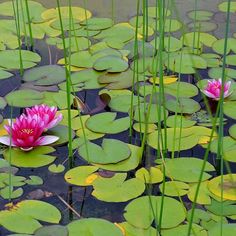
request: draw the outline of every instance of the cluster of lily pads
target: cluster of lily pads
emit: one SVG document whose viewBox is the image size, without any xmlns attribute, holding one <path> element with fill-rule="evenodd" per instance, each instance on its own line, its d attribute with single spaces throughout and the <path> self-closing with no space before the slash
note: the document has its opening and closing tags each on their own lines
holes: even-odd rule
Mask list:
<svg viewBox="0 0 236 236">
<path fill-rule="evenodd" d="M 217 101 L 221 96 L 220 92 L 223 87 L 225 123 L 229 118 L 236 119 L 236 86 L 234 80 L 236 76 L 235 64 L 236 58 L 236 35 L 228 39 L 226 62 L 226 81 L 224 86 L 221 80 L 225 38 L 219 39 L 208 32 L 216 29 L 217 25 L 210 21 L 214 13 L 207 11 L 190 11 L 188 16 L 192 21 L 187 25 L 191 32 L 185 32 L 181 20 L 174 18 L 171 10 L 166 9 L 164 48 L 163 52 L 158 49 L 159 41 L 157 34 L 160 20 L 155 7 L 147 7 L 148 19 L 145 23 L 142 15 L 132 17 L 129 22 L 115 23 L 112 19 L 93 17 L 91 12 L 80 7 L 72 7 L 70 12 L 68 7 L 60 7 L 61 16 L 64 32 L 62 31 L 58 8 L 47 9 L 37 1 L 27 1 L 30 18 L 25 4 L 19 4 L 16 17 L 12 3 L 16 5 L 18 1 L 8 1 L 0 4 L 0 57 L 0 79 L 4 80 L 14 76 L 21 67 L 25 70 L 20 87 L 0 98 L 0 110 L 8 106 L 26 108 L 26 114 L 4 127 L 9 122 L 0 115 L 0 141 L 11 146 L 2 151 L 4 159 L 0 159 L 0 196 L 4 199 L 16 199 L 17 203 L 7 205 L 5 209 L 0 211 L 0 226 L 18 235 L 33 235 L 38 236 L 47 234 L 65 236 L 89 235 L 98 236 L 104 235 L 125 236 L 157 235 L 160 231 L 162 236 L 187 235 L 189 223 L 193 221 L 191 235 L 218 236 L 222 227 L 223 235 L 232 236 L 236 234 L 236 210 L 235 206 L 236 196 L 235 188 L 236 174 L 230 174 L 214 177 L 215 167 L 207 161 L 198 191 L 199 176 L 204 162 L 197 156 L 183 156 L 180 152 L 201 146 L 205 148 L 210 144 L 210 152 L 218 153 L 218 137 L 216 132 L 212 130 L 212 118 L 207 112 L 201 100 L 205 95 Z M 43 181 L 39 176 L 20 177 L 13 168 L 37 168 L 47 166 L 50 173 L 59 174 L 65 171 L 64 160 L 60 160 L 54 153 L 57 147 L 68 144 L 68 122 L 67 85 L 65 67 L 70 60 L 71 109 L 72 147 L 75 152 L 75 167 L 64 173 L 64 179 L 68 184 L 92 189 L 91 195 L 98 200 L 112 203 L 127 202 L 122 218 L 123 222 L 113 223 L 103 219 L 93 218 L 81 218 L 63 226 L 59 224 L 62 216 L 56 206 L 39 200 L 20 200 L 25 185 L 42 185 Z M 160 135 L 167 135 L 166 148 L 171 157 L 174 152 L 180 153 L 180 158 L 153 159 L 147 155 L 147 166 L 143 165 L 145 161 L 143 149 L 139 144 L 128 142 L 128 129 L 140 136 L 147 134 L 146 148 L 152 153 L 165 151 L 158 143 Z M 30 28 L 34 39 L 44 40 L 49 47 L 50 63 L 54 60 L 56 64 L 36 65 L 41 62 L 41 56 L 38 52 L 22 49 L 29 44 Z M 236 162 L 236 124 L 229 128 L 229 135 L 223 138 L 223 158 L 231 163 Z M 208 70 L 209 78 L 190 83 L 178 78 L 178 75 L 188 75 L 191 82 L 196 70 Z M 164 85 L 161 89 L 155 64 L 158 60 L 157 53 L 163 53 Z M 71 57 L 58 59 L 50 52 L 56 49 L 57 55 L 64 47 L 62 33 L 66 34 L 65 47 L 72 52 Z M 41 146 L 38 140 L 44 131 L 50 136 L 59 137 L 49 145 Z M 93 91 L 95 98 L 94 107 L 90 107 L 82 97 L 82 92 Z M 35 121 L 42 123 L 38 137 L 29 140 L 29 135 L 35 128 Z M 13 135 L 13 131 L 20 135 L 23 128 L 27 136 L 20 136 L 26 143 L 19 142 L 18 137 Z M 227 3 L 223 1 L 218 7 L 221 12 L 227 12 Z M 192 202 L 197 203 L 193 219 L 191 206 Z M 158 130 L 158 125 L 165 119 L 166 127 Z M 165 102 L 159 100 L 162 88 L 164 91 Z M 175 32 L 181 32 L 181 38 L 173 37 Z M 233 1 L 231 8 L 233 13 L 236 9 L 236 5 Z M 77 166 L 78 159 L 87 164 Z M 54 225 L 44 226 L 39 222 L 46 222 Z M 18 18 L 19 33 L 14 22 Z M 150 191 L 151 185 L 159 194 Z M 59 107 L 58 112 L 49 106 Z M 56 159 L 60 164 L 52 164 Z M 220 124 L 217 117 L 216 125 Z M 147 120 L 147 110 L 150 114 Z M 122 140 L 117 139 L 119 134 Z"/>
</svg>

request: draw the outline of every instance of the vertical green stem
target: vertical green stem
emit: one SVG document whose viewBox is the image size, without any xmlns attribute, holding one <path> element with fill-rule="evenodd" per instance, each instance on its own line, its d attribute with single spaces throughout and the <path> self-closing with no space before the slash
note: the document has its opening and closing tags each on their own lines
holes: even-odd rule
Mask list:
<svg viewBox="0 0 236 236">
<path fill-rule="evenodd" d="M 32 30 L 31 22 L 31 18 L 28 4 L 28 0 L 25 0 L 26 11 L 28 23 L 29 32 L 30 38 L 30 42 L 32 48 L 34 45 L 33 35 Z"/>
</svg>

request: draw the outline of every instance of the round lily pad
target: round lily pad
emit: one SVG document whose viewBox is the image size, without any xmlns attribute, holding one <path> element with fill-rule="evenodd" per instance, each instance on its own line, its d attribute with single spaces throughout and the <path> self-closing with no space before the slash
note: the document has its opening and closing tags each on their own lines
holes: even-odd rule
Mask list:
<svg viewBox="0 0 236 236">
<path fill-rule="evenodd" d="M 49 226 L 45 226 L 38 229 L 34 232 L 34 236 L 56 236 L 54 235 L 61 236 L 68 236 L 68 231 L 67 227 L 59 225 L 53 225 Z"/>
<path fill-rule="evenodd" d="M 55 151 L 55 149 L 51 147 L 47 146 L 42 146 L 34 149 L 30 151 L 26 152 L 19 149 L 12 149 L 10 153 L 10 150 L 8 149 L 7 148 L 3 154 L 5 159 L 9 161 L 11 158 L 11 164 L 18 167 L 28 167 L 35 168 L 47 165 L 53 162 L 56 158 L 55 156 L 52 156 L 48 154 L 51 153 Z"/>
<path fill-rule="evenodd" d="M 226 174 L 228 175 L 223 175 L 223 181 L 221 184 L 221 176 L 216 177 L 209 181 L 208 186 L 209 190 L 215 195 L 219 197 L 221 197 L 221 189 L 223 186 L 223 199 L 225 199 L 235 201 L 236 199 L 236 174 Z"/>
<path fill-rule="evenodd" d="M 47 66 L 42 66 L 31 69 L 25 72 L 23 77 L 24 81 L 35 81 L 33 82 L 37 85 L 43 85 L 45 86 L 57 84 L 62 82 L 65 81 L 66 77 L 65 73 L 65 69 L 59 66 L 55 65 L 45 65 Z"/>
<path fill-rule="evenodd" d="M 234 236 L 236 233 L 236 224 L 234 223 L 230 223 L 232 224 L 223 224 L 221 229 L 221 224 L 217 224 L 208 231 L 208 236 L 222 236 L 220 235 Z M 220 233 L 222 232 L 222 234 Z M 221 230 L 222 228 L 222 231 Z"/>
<path fill-rule="evenodd" d="M 55 174 L 64 172 L 65 168 L 65 166 L 61 164 L 57 165 L 55 164 L 53 164 L 49 166 L 48 169 L 50 172 L 55 173 Z"/>
<path fill-rule="evenodd" d="M 150 167 L 150 169 L 148 170 L 143 167 L 141 169 L 137 170 L 135 174 L 136 178 L 140 179 L 141 180 L 146 184 L 150 184 L 159 183 L 163 181 L 163 174 L 160 169 L 159 169 L 155 167 Z"/>
<path fill-rule="evenodd" d="M 88 142 L 80 147 L 78 151 L 80 156 L 81 156 L 86 160 L 91 163 L 104 164 L 109 164 L 113 163 L 113 164 L 118 162 L 123 161 L 129 157 L 131 153 L 129 148 L 127 144 L 121 141 L 114 139 L 103 139 L 102 146 L 93 143 L 88 141 Z"/>
<path fill-rule="evenodd" d="M 204 10 L 196 10 L 188 12 L 188 16 L 189 18 L 194 20 L 196 19 L 198 21 L 207 21 L 211 19 L 211 18 L 214 14 L 213 12 Z"/>
<path fill-rule="evenodd" d="M 0 70 L 0 80 L 9 78 L 9 77 L 13 76 L 13 74 L 4 70 Z"/>
<path fill-rule="evenodd" d="M 7 104 L 4 98 L 0 97 L 0 109 L 4 109 Z"/>
<path fill-rule="evenodd" d="M 191 114 L 196 112 L 200 110 L 201 107 L 200 107 L 199 103 L 192 99 L 188 98 L 181 98 L 174 100 L 175 99 L 171 99 L 166 102 L 166 108 L 170 111 L 174 112 L 181 113 Z"/>
<path fill-rule="evenodd" d="M 166 175 L 171 178 L 175 180 L 182 181 L 190 183 L 193 182 L 197 182 L 199 178 L 199 174 L 201 170 L 203 164 L 203 160 L 197 158 L 191 157 L 182 157 L 180 158 L 168 159 L 165 164 L 166 171 Z M 206 165 L 204 171 L 202 181 L 206 180 L 210 178 L 212 176 L 211 175 L 207 173 L 215 170 L 213 166 L 210 163 L 206 162 Z"/>
<path fill-rule="evenodd" d="M 9 106 L 20 107 L 30 107 L 39 104 L 43 103 L 43 98 L 44 98 L 43 94 L 37 91 L 28 89 L 26 90 L 18 90 L 8 93 L 5 97 L 6 100 Z"/>
<path fill-rule="evenodd" d="M 104 112 L 106 113 L 102 113 L 91 116 L 85 123 L 87 128 L 95 132 L 102 133 L 107 133 L 112 134 L 119 133 L 128 129 L 130 124 L 130 118 L 128 117 L 121 118 L 119 119 L 115 119 L 117 114 L 112 112 Z"/>
<path fill-rule="evenodd" d="M 89 176 L 90 176 L 99 169 L 95 166 L 78 166 L 80 167 L 76 167 L 67 171 L 64 177 L 67 182 L 71 184 L 73 184 L 79 186 L 88 186 L 92 184 L 88 181 L 87 181 Z"/>
<path fill-rule="evenodd" d="M 190 119 L 184 116 L 178 115 L 171 115 L 173 116 L 169 116 L 166 121 L 166 125 L 170 127 L 179 127 L 186 128 L 194 126 L 196 123 L 196 121 Z"/>
<path fill-rule="evenodd" d="M 89 30 L 103 30 L 109 28 L 113 25 L 113 23 L 112 19 L 108 18 L 102 18 L 94 17 L 89 19 L 88 19 L 81 22 L 79 23 L 83 26 L 86 26 L 86 29 Z"/>
<path fill-rule="evenodd" d="M 236 124 L 232 125 L 229 129 L 229 133 L 232 138 L 236 139 Z"/>
<path fill-rule="evenodd" d="M 145 189 L 145 185 L 143 181 L 139 179 L 135 178 L 133 178 L 126 180 L 127 174 L 125 173 L 118 173 L 113 176 L 114 177 L 108 178 L 97 178 L 93 183 L 94 190 L 92 193 L 93 196 L 102 201 L 109 202 L 125 202 L 131 199 L 135 198 L 143 193 Z"/>
<path fill-rule="evenodd" d="M 236 101 L 228 101 L 228 102 L 224 104 L 224 114 L 229 117 L 233 119 L 236 119 L 236 109 L 235 111 L 236 105 Z"/>
<path fill-rule="evenodd" d="M 177 181 L 168 181 L 164 183 L 166 184 L 165 185 L 164 192 L 163 191 L 163 184 L 160 184 L 159 187 L 160 191 L 164 194 L 168 196 L 183 196 L 187 194 L 189 189 L 189 185 L 183 182 Z"/>
<path fill-rule="evenodd" d="M 121 230 L 114 224 L 110 222 L 103 219 L 91 218 L 85 218 L 87 219 L 83 219 L 74 221 L 67 225 L 67 227 L 69 231 L 69 235 L 72 236 L 84 235 L 85 236 L 99 236 L 104 235 L 121 236 L 123 235 Z"/>
<path fill-rule="evenodd" d="M 146 229 L 150 227 L 154 219 L 159 219 L 161 207 L 162 197 L 150 196 L 145 196 L 136 199 L 132 201 L 125 207 L 125 211 L 124 216 L 128 223 L 136 227 Z M 164 197 L 163 202 L 164 202 L 162 216 L 162 223 L 161 228 L 170 228 L 175 227 L 185 220 L 186 214 L 184 208 L 179 201 L 169 197 Z M 152 206 L 155 208 L 154 214 L 157 212 L 158 215 L 153 215 Z"/>
</svg>

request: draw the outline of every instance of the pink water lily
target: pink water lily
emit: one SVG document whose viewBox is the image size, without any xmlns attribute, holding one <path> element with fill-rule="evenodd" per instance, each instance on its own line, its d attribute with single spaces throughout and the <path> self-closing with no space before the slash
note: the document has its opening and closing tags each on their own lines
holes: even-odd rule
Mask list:
<svg viewBox="0 0 236 236">
<path fill-rule="evenodd" d="M 44 104 L 40 105 L 35 105 L 34 107 L 30 108 L 26 108 L 26 114 L 29 116 L 38 115 L 44 122 L 45 130 L 47 130 L 54 127 L 61 121 L 63 117 L 62 114 L 56 114 L 57 112 L 57 108 L 55 107 L 50 107 Z"/>
<path fill-rule="evenodd" d="M 222 80 L 220 79 L 217 80 L 213 79 L 212 81 L 208 80 L 208 83 L 206 87 L 202 91 L 206 96 L 213 99 L 214 100 L 218 101 L 220 98 L 221 91 L 222 87 Z M 232 91 L 230 91 L 231 81 L 229 81 L 224 84 L 224 92 L 223 97 L 225 98 L 231 95 Z"/>
<path fill-rule="evenodd" d="M 53 136 L 49 135 L 45 136 L 41 136 L 45 129 L 45 124 L 43 119 L 39 116 L 35 114 L 35 115 L 31 116 L 27 116 L 23 114 L 18 118 L 16 118 L 16 121 L 11 125 L 10 121 L 9 120 L 9 125 L 4 126 L 7 131 L 9 135 L 0 137 L 0 143 L 10 146 L 17 147 L 25 151 L 28 151 L 34 148 L 34 147 L 51 144 L 59 139 L 57 136 Z"/>
</svg>

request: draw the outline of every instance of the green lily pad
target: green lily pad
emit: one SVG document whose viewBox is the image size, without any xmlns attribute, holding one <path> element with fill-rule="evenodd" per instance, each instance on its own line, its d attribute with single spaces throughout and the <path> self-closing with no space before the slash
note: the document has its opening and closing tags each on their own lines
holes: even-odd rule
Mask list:
<svg viewBox="0 0 236 236">
<path fill-rule="evenodd" d="M 35 68 L 29 70 L 25 72 L 23 77 L 24 81 L 35 81 L 33 82 L 37 85 L 41 85 L 46 86 L 57 84 L 62 82 L 65 81 L 66 77 L 65 73 L 65 69 L 59 66 L 55 65 L 45 65 L 47 66 L 42 66 Z"/>
<path fill-rule="evenodd" d="M 191 157 L 182 157 L 180 158 L 168 159 L 165 164 L 166 171 L 166 175 L 171 178 L 175 180 L 182 181 L 189 183 L 194 182 L 198 182 L 201 170 L 203 164 L 203 160 L 197 158 Z M 212 176 L 211 175 L 207 173 L 215 170 L 214 168 L 210 163 L 206 162 L 206 164 L 203 175 L 202 180 L 203 181 L 208 179 Z"/>
<path fill-rule="evenodd" d="M 222 231 L 221 230 L 221 224 L 219 224 L 221 223 L 217 224 L 208 231 L 208 236 L 220 236 L 220 235 L 234 236 L 236 233 L 236 225 L 235 223 L 227 224 L 223 224 L 222 227 Z M 221 235 L 221 232 L 223 233 Z"/>
<path fill-rule="evenodd" d="M 224 53 L 224 51 L 225 39 L 220 39 L 216 41 L 215 41 L 212 46 L 212 49 L 216 52 L 223 55 Z M 236 39 L 234 38 L 229 38 L 227 39 L 227 43 L 226 54 L 227 54 L 232 50 L 235 54 L 236 52 L 236 45 L 235 47 Z"/>
<path fill-rule="evenodd" d="M 137 106 L 139 102 L 142 102 L 144 98 L 133 95 L 119 95 L 111 98 L 111 100 L 108 105 L 114 111 L 124 112 L 128 113 L 131 107 L 131 99 L 133 99 L 133 106 Z"/>
<path fill-rule="evenodd" d="M 103 164 L 105 165 L 99 164 L 93 164 L 96 166 L 102 169 L 112 171 L 123 171 L 121 172 L 132 170 L 136 168 L 140 163 L 142 158 L 142 151 L 141 147 L 129 144 L 128 145 L 130 149 L 131 153 L 131 154 L 129 158 L 123 161 L 119 162 L 115 164 Z"/>
<path fill-rule="evenodd" d="M 88 141 L 87 144 L 82 145 L 79 149 L 78 151 L 80 156 L 81 156 L 86 160 L 91 163 L 104 164 L 113 164 L 118 162 L 123 161 L 129 157 L 131 153 L 129 148 L 127 144 L 121 141 L 114 139 L 103 139 L 102 146 L 93 143 Z"/>
<path fill-rule="evenodd" d="M 28 6 L 30 14 L 30 21 L 36 23 L 44 22 L 41 16 L 42 12 L 47 9 L 40 3 L 35 1 L 29 1 L 28 4 Z M 7 1 L 0 4 L 0 15 L 5 16 L 15 16 L 14 7 L 13 9 L 12 3 L 11 1 Z M 20 20 L 22 22 L 24 18 L 24 21 L 28 22 L 27 14 L 27 10 L 26 5 L 25 3 L 21 4 L 18 4 L 18 12 Z M 15 8 L 17 4 L 17 0 L 14 0 L 15 1 L 13 1 Z"/>
<path fill-rule="evenodd" d="M 56 158 L 55 156 L 47 155 L 50 153 L 54 152 L 55 150 L 54 148 L 47 146 L 42 146 L 34 149 L 30 151 L 26 152 L 19 149 L 12 149 L 11 152 L 11 156 L 10 155 L 10 150 L 6 149 L 3 154 L 5 159 L 9 161 L 11 157 L 11 159 L 11 164 L 16 166 L 19 167 L 26 167 L 35 168 L 47 165 L 53 162 Z"/>
<path fill-rule="evenodd" d="M 180 28 L 181 30 L 182 24 L 179 20 L 175 19 L 166 18 L 164 24 L 164 32 L 174 32 L 179 30 Z M 159 21 L 155 22 L 152 25 L 153 28 L 155 28 L 156 23 L 157 25 L 157 30 L 160 31 L 159 26 Z"/>
<path fill-rule="evenodd" d="M 9 186 L 7 186 L 1 189 L 0 190 L 0 196 L 4 199 L 8 199 L 12 198 L 10 199 L 19 198 L 22 194 L 23 196 L 23 190 L 22 188 L 18 188 L 14 190 L 13 187 Z M 0 214 L 1 216 L 1 212 Z"/>
<path fill-rule="evenodd" d="M 159 108 L 157 104 L 149 104 L 141 103 L 139 107 L 138 104 L 134 109 L 134 114 L 133 119 L 139 122 L 146 123 L 156 123 L 160 122 L 165 119 L 164 118 L 168 116 L 168 111 L 163 108 L 165 107 L 160 106 Z M 148 116 L 148 112 L 150 112 L 149 114 L 149 118 Z"/>
<path fill-rule="evenodd" d="M 124 229 L 125 232 L 127 236 L 159 236 L 159 234 L 157 234 L 157 230 L 155 228 L 151 227 L 147 228 L 149 229 L 144 229 L 135 227 L 127 222 L 121 222 L 123 223 L 119 223 L 119 226 L 123 229 Z"/>
<path fill-rule="evenodd" d="M 208 188 L 208 181 L 203 181 L 205 182 L 201 182 L 199 190 L 196 201 L 196 203 L 204 205 L 211 204 L 211 194 Z M 188 197 L 193 203 L 196 194 L 197 186 L 199 184 L 193 184 L 190 188 L 188 195 Z"/>
<path fill-rule="evenodd" d="M 6 50 L 4 51 L 0 51 L 0 67 L 10 70 L 20 69 L 20 63 L 19 50 Z M 41 58 L 37 53 L 25 50 L 21 50 L 22 60 L 24 70 L 25 69 L 33 67 L 37 64 L 36 63 L 40 62 Z"/>
<path fill-rule="evenodd" d="M 170 111 L 180 113 L 191 114 L 196 112 L 200 110 L 201 107 L 200 107 L 199 103 L 192 99 L 188 98 L 181 98 L 174 100 L 175 99 L 171 99 L 166 102 L 166 108 Z"/>
<path fill-rule="evenodd" d="M 72 19 L 68 18 L 63 18 L 62 21 L 64 32 L 65 30 L 68 31 L 71 26 L 71 30 L 76 30 L 80 28 L 81 28 L 80 21 L 75 19 L 73 19 L 73 26 L 72 23 Z M 53 21 L 51 21 L 50 26 L 55 29 L 60 30 L 61 30 L 61 26 L 60 19 L 56 19 Z"/>
<path fill-rule="evenodd" d="M 94 191 L 93 189 L 92 195 L 98 199 L 102 201 L 109 202 L 125 202 L 134 198 L 135 198 L 143 193 L 145 189 L 145 185 L 143 181 L 137 178 L 133 178 L 126 180 L 127 174 L 125 173 L 118 173 L 113 176 L 114 177 L 108 178 L 97 178 L 93 183 Z"/>
<path fill-rule="evenodd" d="M 141 180 L 146 184 L 150 184 L 159 183 L 163 181 L 163 174 L 160 169 L 159 169 L 155 167 L 150 167 L 150 169 L 148 170 L 143 167 L 138 170 L 137 170 L 135 174 L 136 178 L 140 179 Z"/>
<path fill-rule="evenodd" d="M 188 16 L 189 18 L 194 20 L 196 19 L 198 21 L 207 21 L 211 19 L 211 18 L 214 14 L 213 12 L 204 10 L 196 10 L 188 12 Z"/>
<path fill-rule="evenodd" d="M 102 71 L 106 70 L 108 72 L 120 72 L 125 71 L 128 67 L 128 63 L 124 60 L 119 57 L 115 56 L 107 56 L 99 58 L 94 62 L 93 67 L 95 70 Z"/>
<path fill-rule="evenodd" d="M 233 162 L 236 162 L 235 154 L 236 152 L 236 140 L 228 136 L 224 136 L 222 142 L 223 152 L 223 156 L 225 160 Z M 211 146 L 210 148 L 211 152 L 217 153 L 218 147 L 218 139 L 216 139 L 211 142 Z"/>
<path fill-rule="evenodd" d="M 223 12 L 227 12 L 228 4 L 228 2 L 226 1 L 224 1 L 218 5 L 218 9 Z M 231 6 L 229 11 L 235 13 L 236 11 L 236 3 L 234 2 L 232 2 Z"/>
<path fill-rule="evenodd" d="M 229 133 L 232 138 L 236 139 L 236 124 L 232 125 L 229 129 Z"/>
<path fill-rule="evenodd" d="M 120 229 L 112 223 L 103 219 L 91 218 L 88 218 L 84 219 L 73 221 L 69 224 L 67 226 L 69 233 L 70 236 L 76 236 L 80 235 L 87 236 L 99 236 L 104 235 L 121 236 L 123 235 Z"/>
<path fill-rule="evenodd" d="M 67 126 L 60 125 L 56 125 L 58 126 L 54 127 L 47 131 L 47 134 L 59 137 L 59 140 L 51 145 L 55 146 L 60 145 L 67 143 L 69 140 L 68 128 L 69 129 Z M 75 136 L 75 133 L 72 129 L 71 131 L 72 135 L 72 140 Z"/>
<path fill-rule="evenodd" d="M 86 26 L 86 29 L 89 30 L 103 30 L 109 28 L 113 25 L 113 23 L 112 19 L 108 18 L 100 18 L 95 17 L 88 19 L 82 22 L 79 23 L 83 26 Z"/>
<path fill-rule="evenodd" d="M 213 199 L 210 205 L 205 205 L 206 209 L 216 215 L 221 216 L 226 216 L 235 215 L 236 208 L 235 201 L 227 201 L 219 202 Z M 221 207 L 223 204 L 223 212 L 221 208 Z"/>
<path fill-rule="evenodd" d="M 189 189 L 189 185 L 183 182 L 177 181 L 169 181 L 165 182 L 165 188 L 163 193 L 163 183 L 159 185 L 160 191 L 164 194 L 168 196 L 183 196 L 187 194 Z"/>
<path fill-rule="evenodd" d="M 190 33 L 185 33 L 184 36 L 182 36 L 180 40 L 182 41 L 183 39 L 184 44 L 190 47 L 198 48 L 204 45 L 208 47 L 212 47 L 213 43 L 217 41 L 217 38 L 214 36 L 208 33 L 202 32 L 188 32 Z M 195 42 L 193 39 L 195 34 Z M 194 46 L 193 44 L 194 41 Z"/>
<path fill-rule="evenodd" d="M 217 67 L 215 68 L 211 68 L 208 70 L 208 74 L 210 78 L 214 79 L 218 79 L 222 77 L 222 67 Z M 231 68 L 225 68 L 225 75 L 226 79 L 235 78 L 236 80 L 236 70 Z"/>
<path fill-rule="evenodd" d="M 228 102 L 224 104 L 224 114 L 229 117 L 233 119 L 236 119 L 236 114 L 235 110 L 236 106 L 236 101 L 228 101 Z"/>
<path fill-rule="evenodd" d="M 67 227 L 59 225 L 53 225 L 49 226 L 45 226 L 38 229 L 34 232 L 34 236 L 56 236 L 54 235 L 61 236 L 68 236 L 68 231 Z"/>
<path fill-rule="evenodd" d="M 0 70 L 0 80 L 9 78 L 9 77 L 13 76 L 13 74 L 9 72 L 2 70 Z"/>
<path fill-rule="evenodd" d="M 53 164 L 49 166 L 48 169 L 50 172 L 55 173 L 55 174 L 64 172 L 65 168 L 65 166 L 61 164 L 57 165 L 55 164 Z"/>
<path fill-rule="evenodd" d="M 98 77 L 98 82 L 102 84 L 105 84 L 107 89 L 122 89 L 131 87 L 133 83 L 133 71 L 129 70 L 118 73 L 107 73 L 102 75 Z M 107 83 L 109 85 L 106 85 Z"/>
<path fill-rule="evenodd" d="M 80 167 L 76 167 L 67 171 L 64 177 L 66 181 L 70 184 L 71 184 L 79 186 L 88 186 L 92 184 L 86 179 L 98 170 L 98 167 L 92 166 L 78 166 Z"/>
<path fill-rule="evenodd" d="M 198 88 L 196 86 L 186 82 L 175 82 L 177 83 L 166 84 L 164 85 L 164 89 L 165 93 L 167 93 L 171 95 L 179 98 L 180 97 L 188 97 L 188 98 L 196 96 L 198 93 Z"/>
<path fill-rule="evenodd" d="M 162 230 L 162 235 L 165 236 L 170 236 L 183 235 L 187 235 L 188 233 L 188 231 L 189 225 L 187 224 L 183 225 L 180 225 L 172 229 L 164 230 Z M 191 232 L 190 236 L 208 236 L 208 234 L 206 230 L 200 226 L 196 224 L 192 224 Z"/>
<path fill-rule="evenodd" d="M 7 104 L 4 98 L 0 97 L 0 109 L 4 109 L 5 108 Z"/>
<path fill-rule="evenodd" d="M 194 74 L 196 71 L 196 69 L 206 69 L 207 67 L 207 63 L 205 59 L 204 59 L 200 56 L 192 54 L 182 53 L 174 53 L 171 55 L 170 53 L 170 57 L 165 60 L 165 64 L 171 71 L 184 74 Z"/>
<path fill-rule="evenodd" d="M 157 18 L 158 20 L 159 16 L 159 8 L 155 6 L 156 7 L 148 7 L 148 16 L 150 17 Z M 163 10 L 164 13 L 165 11 L 165 16 L 167 17 L 171 15 L 171 11 L 169 9 L 165 8 L 161 9 Z"/>
<path fill-rule="evenodd" d="M 134 27 L 136 27 L 136 23 L 138 28 L 143 27 L 144 19 L 144 17 L 142 16 L 136 16 L 132 17 L 129 21 L 129 24 L 133 26 Z M 146 22 L 147 21 L 149 26 L 155 21 L 152 17 L 148 17 L 147 20 L 145 18 L 145 24 Z"/>
<path fill-rule="evenodd" d="M 59 223 L 61 217 L 61 213 L 57 208 L 50 204 L 45 202 L 34 200 L 26 200 L 17 203 L 14 207 L 7 210 L 0 211 L 0 224 L 5 228 L 13 232 L 25 234 L 33 234 L 37 229 L 41 227 L 41 224 L 37 220 L 44 221 L 50 223 Z M 24 226 L 27 224 L 27 227 Z M 44 213 L 47 212 L 47 214 Z M 11 223 L 14 222 L 14 224 Z"/>
<path fill-rule="evenodd" d="M 196 123 L 196 121 L 192 120 L 191 119 L 184 116 L 178 115 L 171 115 L 173 116 L 169 116 L 166 121 L 166 125 L 169 127 L 175 128 L 173 127 L 179 127 L 186 128 L 194 126 Z"/>
<path fill-rule="evenodd" d="M 198 21 L 194 22 L 196 23 L 192 22 L 188 24 L 188 29 L 189 27 L 190 31 L 194 31 L 195 28 L 196 32 L 200 31 L 201 32 L 210 32 L 217 29 L 217 24 L 213 22 L 203 21 Z"/>
<path fill-rule="evenodd" d="M 132 201 L 125 207 L 125 211 L 124 216 L 127 222 L 135 227 L 140 228 L 146 229 L 150 227 L 154 219 L 159 219 L 162 199 L 159 195 L 158 197 L 154 196 L 145 196 L 136 199 Z M 184 208 L 179 201 L 169 197 L 164 197 L 163 202 L 162 223 L 161 228 L 171 228 L 176 226 L 183 222 L 186 216 L 186 213 Z M 157 212 L 157 215 L 153 215 L 152 207 L 155 209 L 154 214 Z"/>
<path fill-rule="evenodd" d="M 119 119 L 115 119 L 117 115 L 116 113 L 112 112 L 105 112 L 103 113 L 97 114 L 90 117 L 85 123 L 87 128 L 95 132 L 102 133 L 114 134 L 119 133 L 128 129 L 130 124 L 130 118 L 128 117 L 121 118 Z"/>
<path fill-rule="evenodd" d="M 183 47 L 181 46 L 183 46 L 181 41 L 180 40 L 176 38 L 171 36 L 166 36 L 168 37 L 164 37 L 164 47 L 165 51 L 169 52 L 173 52 L 177 51 Z M 150 42 L 154 47 L 156 47 L 158 50 L 160 43 L 160 38 L 157 37 Z"/>
<path fill-rule="evenodd" d="M 43 103 L 43 98 L 44 98 L 43 94 L 37 91 L 28 89 L 26 90 L 18 90 L 8 93 L 5 97 L 6 100 L 9 106 L 20 107 L 30 107 L 39 104 Z"/>
<path fill-rule="evenodd" d="M 25 183 L 27 183 L 29 185 L 42 185 L 43 183 L 43 179 L 41 177 L 32 175 L 28 177 L 30 178 L 26 180 L 25 179 Z"/>
</svg>

